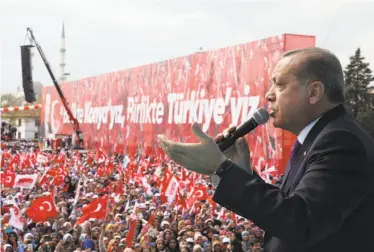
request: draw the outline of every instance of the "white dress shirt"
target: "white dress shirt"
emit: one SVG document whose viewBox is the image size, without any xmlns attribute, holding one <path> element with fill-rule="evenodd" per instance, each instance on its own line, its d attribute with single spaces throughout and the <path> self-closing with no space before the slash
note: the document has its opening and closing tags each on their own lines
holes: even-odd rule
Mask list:
<svg viewBox="0 0 374 252">
<path fill-rule="evenodd" d="M 317 118 L 317 119 L 313 121 L 309 124 L 301 131 L 297 137 L 298 141 L 302 144 L 303 144 L 306 138 L 310 131 L 317 122 L 321 117 Z"/>
</svg>

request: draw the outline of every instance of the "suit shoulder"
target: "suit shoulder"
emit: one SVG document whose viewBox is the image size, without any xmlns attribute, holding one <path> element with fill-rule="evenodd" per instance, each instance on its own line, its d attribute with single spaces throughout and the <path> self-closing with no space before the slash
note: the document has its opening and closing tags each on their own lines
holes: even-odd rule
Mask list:
<svg viewBox="0 0 374 252">
<path fill-rule="evenodd" d="M 362 136 L 370 138 L 372 140 L 371 138 L 365 129 L 353 118 L 347 115 L 346 115 L 339 117 L 332 121 L 326 125 L 325 130 L 329 131 L 330 130 L 345 130 L 351 132 L 356 135 L 359 139 Z"/>
<path fill-rule="evenodd" d="M 363 144 L 359 137 L 351 131 L 347 129 L 325 129 L 320 133 L 316 139 L 314 144 L 314 148 L 327 150 L 331 149 L 340 148 L 350 149 L 354 150 L 361 151 L 365 149 Z"/>
<path fill-rule="evenodd" d="M 318 135 L 313 143 L 312 160 L 320 158 L 321 156 L 340 155 L 341 157 L 348 156 L 353 159 L 360 160 L 365 167 L 374 167 L 374 142 L 362 127 L 353 119 L 342 117 L 328 124 Z"/>
</svg>

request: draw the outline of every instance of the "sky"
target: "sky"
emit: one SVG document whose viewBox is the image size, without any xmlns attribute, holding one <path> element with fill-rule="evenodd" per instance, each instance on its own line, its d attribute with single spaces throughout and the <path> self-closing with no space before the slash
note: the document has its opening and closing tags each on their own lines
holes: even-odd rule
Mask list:
<svg viewBox="0 0 374 252">
<path fill-rule="evenodd" d="M 27 43 L 26 36 L 26 28 L 31 27 L 49 62 L 56 76 L 61 76 L 59 71 L 62 22 L 65 24 L 66 46 L 66 72 L 71 73 L 67 80 L 75 80 L 194 53 L 201 47 L 205 50 L 215 49 L 247 42 L 285 33 L 312 35 L 317 36 L 317 46 L 331 50 L 338 56 L 344 66 L 349 62 L 349 58 L 359 46 L 374 71 L 374 1 L 348 1 L 342 2 L 329 0 L 323 1 L 281 1 L 185 0 L 154 1 L 109 0 L 0 0 L 0 75 L 1 93 L 13 92 L 22 85 L 20 51 L 20 45 Z M 52 82 L 39 55 L 34 56 L 34 81 L 38 81 L 51 86 Z"/>
</svg>

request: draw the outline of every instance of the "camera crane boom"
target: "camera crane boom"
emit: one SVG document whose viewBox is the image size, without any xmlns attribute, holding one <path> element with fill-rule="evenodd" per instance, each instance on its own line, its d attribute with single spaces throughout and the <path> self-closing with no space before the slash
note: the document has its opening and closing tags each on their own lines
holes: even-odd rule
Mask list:
<svg viewBox="0 0 374 252">
<path fill-rule="evenodd" d="M 29 28 L 27 28 L 27 31 L 30 35 L 31 40 L 35 45 L 44 63 L 57 91 L 65 109 L 66 110 L 69 117 L 69 119 L 73 126 L 74 130 L 78 137 L 79 138 L 81 137 L 82 131 L 80 130 L 80 126 L 78 121 L 74 116 L 69 107 L 69 105 L 57 81 L 53 73 L 49 63 L 41 47 L 34 37 L 33 31 Z"/>
</svg>

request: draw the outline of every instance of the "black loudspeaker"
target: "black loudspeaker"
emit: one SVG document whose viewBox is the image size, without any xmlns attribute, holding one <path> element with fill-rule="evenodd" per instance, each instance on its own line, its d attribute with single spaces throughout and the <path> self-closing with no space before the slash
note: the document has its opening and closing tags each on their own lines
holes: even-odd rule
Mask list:
<svg viewBox="0 0 374 252">
<path fill-rule="evenodd" d="M 29 103 L 35 102 L 36 98 L 34 88 L 32 75 L 31 60 L 31 51 L 32 45 L 24 45 L 22 46 L 21 47 L 21 52 L 22 72 L 22 79 L 25 98 L 25 100 Z"/>
</svg>

